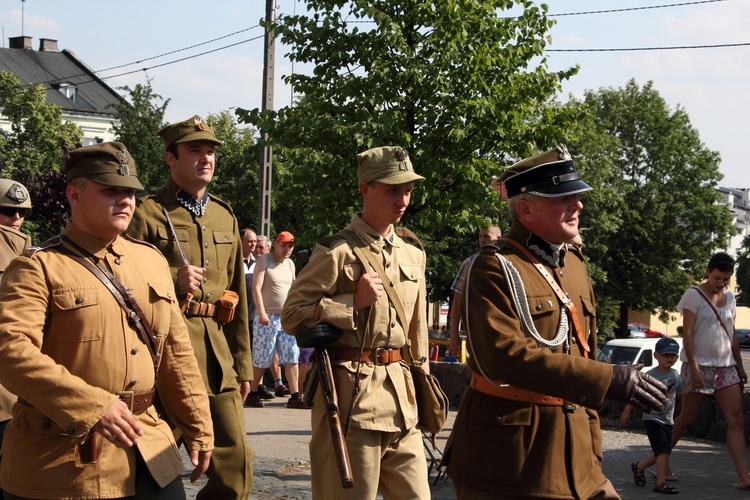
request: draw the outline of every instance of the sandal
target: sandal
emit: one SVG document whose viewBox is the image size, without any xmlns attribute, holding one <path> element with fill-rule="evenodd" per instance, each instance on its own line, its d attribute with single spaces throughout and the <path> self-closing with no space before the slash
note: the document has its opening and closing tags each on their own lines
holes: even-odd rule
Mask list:
<svg viewBox="0 0 750 500">
<path fill-rule="evenodd" d="M 680 493 L 678 489 L 670 485 L 666 482 L 659 484 L 655 484 L 654 488 L 654 492 L 658 493 L 667 494 L 675 494 Z"/>
<path fill-rule="evenodd" d="M 637 468 L 637 462 L 631 463 L 631 468 L 633 475 L 634 482 L 639 486 L 644 486 L 646 482 L 646 479 L 644 474 L 644 470 Z"/>
</svg>

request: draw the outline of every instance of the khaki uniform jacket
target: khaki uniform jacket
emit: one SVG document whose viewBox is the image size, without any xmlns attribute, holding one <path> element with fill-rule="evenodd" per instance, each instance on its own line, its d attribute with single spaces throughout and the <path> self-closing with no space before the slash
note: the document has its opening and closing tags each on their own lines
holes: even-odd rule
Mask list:
<svg viewBox="0 0 750 500">
<path fill-rule="evenodd" d="M 170 178 L 165 186 L 138 199 L 137 208 L 127 232 L 130 236 L 154 244 L 168 261 L 174 285 L 177 290 L 177 272 L 184 264 L 161 207 L 166 205 L 189 264 L 206 268 L 202 285 L 194 293 L 194 300 L 214 304 L 228 288 L 240 296 L 232 323 L 220 325 L 214 317 L 185 317 L 195 353 L 209 393 L 218 394 L 228 388 L 238 389 L 238 381 L 252 380 L 252 363 L 248 325 L 246 289 L 243 258 L 238 225 L 229 205 L 220 199 L 211 195 L 203 216 L 199 217 L 181 206 L 175 197 L 179 188 Z"/>
<path fill-rule="evenodd" d="M 33 248 L 10 264 L 0 287 L 0 382 L 25 401 L 14 404 L 12 419 L 5 434 L 0 472 L 1 488 L 16 495 L 31 498 L 113 498 L 133 495 L 135 450 L 118 448 L 98 434 L 99 455 L 97 464 L 81 464 L 77 444 L 84 441 L 94 426 L 118 399 L 117 391 L 147 392 L 155 386 L 155 374 L 151 355 L 136 329 L 130 326 L 125 314 L 109 290 L 96 276 L 60 250 L 58 239 L 48 241 L 42 249 Z M 214 442 L 207 395 L 202 384 L 185 325 L 181 317 L 166 262 L 151 245 L 118 237 L 107 247 L 70 223 L 62 233 L 100 259 L 131 292 L 154 329 L 161 358 L 156 386 L 160 397 L 174 410 L 169 416 L 182 430 L 189 450 L 211 450 Z M 155 480 L 163 487 L 185 470 L 168 424 L 160 418 L 153 406 L 136 417 L 144 432 L 137 445 Z"/>
<path fill-rule="evenodd" d="M 363 266 L 345 240 L 337 240 L 328 247 L 320 245 L 314 250 L 309 262 L 300 272 L 288 293 L 281 319 L 283 330 L 292 335 L 308 327 L 327 322 L 342 330 L 342 336 L 331 345 L 332 362 L 342 422 L 347 420 L 358 363 L 349 361 L 335 361 L 335 346 L 360 348 L 364 336 L 364 348 L 400 348 L 410 339 L 415 357 L 426 357 L 428 349 L 427 329 L 425 317 L 425 254 L 421 249 L 405 241 L 393 232 L 386 238 L 372 239 L 377 233 L 356 214 L 347 229 L 353 230 L 371 244 L 363 251 L 370 251 L 381 262 L 401 301 L 409 323 L 408 330 L 404 330 L 398 320 L 396 312 L 384 292 L 372 307 L 353 311 L 353 299 L 358 280 L 363 272 Z M 397 432 L 414 427 L 418 421 L 413 385 L 407 363 L 399 362 L 386 365 L 363 364 L 356 398 L 350 421 L 351 426 L 375 431 Z M 369 263 L 364 272 L 371 271 Z M 321 428 L 312 432 L 324 432 Z"/>
<path fill-rule="evenodd" d="M 31 246 L 31 236 L 6 226 L 0 225 L 0 278 L 8 265 L 12 260 L 23 252 L 25 248 Z M 13 404 L 17 398 L 4 387 L 0 385 L 0 422 L 5 421 L 10 419 L 12 415 L 11 409 Z"/>
<path fill-rule="evenodd" d="M 504 255 L 520 273 L 535 328 L 544 339 L 553 340 L 563 309 L 556 294 L 536 269 L 509 243 L 499 241 L 482 249 L 470 268 L 462 317 L 469 334 L 470 368 L 480 375 L 479 364 L 487 377 L 516 387 L 559 398 L 590 408 L 598 408 L 603 402 L 611 377 L 612 366 L 596 361 L 596 332 L 594 296 L 582 255 L 578 249 L 568 245 L 563 265 L 554 269 L 545 260 L 539 259 L 575 304 L 592 353 L 592 359 L 584 359 L 576 338 L 569 332 L 570 354 L 561 346 L 553 352 L 524 333 L 509 295 L 508 286 L 496 254 Z M 559 406 L 544 406 L 494 397 L 469 389 L 463 396 L 453 431 L 445 450 L 448 461 L 448 475 L 474 488 L 492 493 L 501 492 L 506 496 L 557 498 L 589 498 L 592 492 L 606 482 L 601 470 L 602 450 L 598 415 L 593 409 L 581 408 L 571 411 Z M 531 233 L 515 220 L 509 237 L 526 245 Z"/>
</svg>

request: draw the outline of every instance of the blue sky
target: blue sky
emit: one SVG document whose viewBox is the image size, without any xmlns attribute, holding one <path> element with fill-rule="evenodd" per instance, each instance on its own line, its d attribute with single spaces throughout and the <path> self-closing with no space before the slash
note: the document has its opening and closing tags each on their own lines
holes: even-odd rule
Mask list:
<svg viewBox="0 0 750 500">
<path fill-rule="evenodd" d="M 33 37 L 36 50 L 39 38 L 57 39 L 60 48 L 70 50 L 115 87 L 145 82 L 150 77 L 154 91 L 171 100 L 167 110 L 168 122 L 236 107 L 252 108 L 260 106 L 263 58 L 262 30 L 256 26 L 264 14 L 264 0 L 151 0 L 27 0 L 23 5 L 23 34 Z M 745 96 L 750 78 L 750 46 L 719 48 L 617 52 L 549 52 L 549 63 L 552 70 L 580 64 L 580 73 L 564 85 L 563 101 L 569 93 L 581 98 L 584 91 L 605 87 L 620 88 L 632 77 L 641 85 L 651 80 L 672 109 L 678 105 L 685 109 L 706 146 L 722 155 L 723 186 L 750 187 L 747 171 L 745 121 L 750 115 L 750 100 Z M 728 0 L 689 5 L 601 14 L 555 16 L 557 24 L 552 31 L 553 42 L 549 49 L 579 49 L 689 46 L 750 43 L 750 0 Z M 551 15 L 685 3 L 678 0 L 562 0 L 548 2 Z M 22 0 L 1 0 L 0 21 L 4 48 L 8 38 L 22 34 Z M 291 91 L 279 79 L 293 70 L 283 47 L 277 47 L 275 108 L 289 104 Z M 298 0 L 276 0 L 280 13 L 300 12 L 304 5 Z M 236 46 L 171 64 L 167 63 L 232 44 Z M 236 33 L 211 43 L 204 42 Z M 170 55 L 149 59 L 176 50 Z"/>
</svg>

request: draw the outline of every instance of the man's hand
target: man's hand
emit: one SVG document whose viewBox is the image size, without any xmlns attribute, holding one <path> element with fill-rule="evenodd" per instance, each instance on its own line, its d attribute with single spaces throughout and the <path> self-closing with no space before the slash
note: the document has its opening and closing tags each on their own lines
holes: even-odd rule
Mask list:
<svg viewBox="0 0 750 500">
<path fill-rule="evenodd" d="M 191 265 L 185 265 L 178 270 L 178 291 L 180 295 L 184 295 L 189 292 L 193 292 L 199 288 L 202 281 L 205 268 L 198 267 Z"/>
<path fill-rule="evenodd" d="M 259 310 L 257 314 L 258 318 L 258 323 L 262 325 L 269 326 L 270 322 L 269 318 L 265 312 L 260 312 Z"/>
<path fill-rule="evenodd" d="M 251 382 L 249 381 L 240 381 L 240 388 L 241 398 L 243 402 L 246 400 L 251 390 Z"/>
<path fill-rule="evenodd" d="M 205 473 L 209 466 L 212 453 L 212 451 L 206 451 L 190 450 L 189 455 L 192 465 L 195 466 L 194 470 L 190 476 L 190 482 L 193 483 L 201 477 Z"/>
<path fill-rule="evenodd" d="M 123 448 L 131 447 L 138 442 L 138 437 L 142 436 L 143 432 L 141 427 L 124 402 L 118 400 L 91 429 L 98 433 L 117 446 Z"/>
<path fill-rule="evenodd" d="M 609 387 L 605 397 L 612 400 L 627 403 L 646 413 L 652 410 L 662 411 L 666 400 L 667 389 L 664 384 L 651 376 L 640 371 L 641 364 L 632 367 L 620 365 L 613 365 L 613 371 Z"/>
<path fill-rule="evenodd" d="M 377 272 L 372 271 L 361 275 L 357 283 L 357 287 L 354 296 L 353 305 L 354 311 L 359 310 L 373 305 L 383 293 L 384 289 L 382 281 Z"/>
</svg>

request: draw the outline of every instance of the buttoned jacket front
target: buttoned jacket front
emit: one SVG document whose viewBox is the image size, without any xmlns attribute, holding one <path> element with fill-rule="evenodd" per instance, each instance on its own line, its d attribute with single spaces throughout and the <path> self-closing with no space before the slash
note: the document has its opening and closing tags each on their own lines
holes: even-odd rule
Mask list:
<svg viewBox="0 0 750 500">
<path fill-rule="evenodd" d="M 153 243 L 167 259 L 177 289 L 177 272 L 184 264 L 161 206 L 168 210 L 189 264 L 205 268 L 204 278 L 198 289 L 193 292 L 195 301 L 214 303 L 220 298 L 224 290 L 231 290 L 240 295 L 233 322 L 220 325 L 215 317 L 186 316 L 185 319 L 206 386 L 212 394 L 218 394 L 228 387 L 237 387 L 239 381 L 252 380 L 252 363 L 248 325 L 246 288 L 244 266 L 238 224 L 228 204 L 210 194 L 203 217 L 198 216 L 181 205 L 176 198 L 179 188 L 170 178 L 166 185 L 155 192 L 139 197 L 136 210 L 127 232 L 132 237 Z"/>
<path fill-rule="evenodd" d="M 401 238 L 393 232 L 383 238 L 356 214 L 346 229 L 353 231 L 368 244 L 364 249 L 380 261 L 401 302 L 408 321 L 407 329 L 402 328 L 395 311 L 386 294 L 382 294 L 373 306 L 355 312 L 353 308 L 354 293 L 362 273 L 371 271 L 368 263 L 365 268 L 344 239 L 336 239 L 330 246 L 320 245 L 313 252 L 309 262 L 300 272 L 288 293 L 281 319 L 284 330 L 292 335 L 308 327 L 323 323 L 330 323 L 343 331 L 341 337 L 330 346 L 334 360 L 336 347 L 361 348 L 364 339 L 364 349 L 389 348 L 401 348 L 410 339 L 414 356 L 419 358 L 427 356 L 427 328 L 425 318 L 425 255 L 423 250 Z M 340 360 L 334 362 L 334 373 L 342 420 L 349 418 L 351 426 L 377 431 L 398 432 L 416 426 L 417 418 L 413 384 L 407 363 L 403 362 L 381 365 L 366 363 L 359 367 L 357 362 Z M 358 368 L 361 372 L 351 416 L 349 410 Z M 322 391 L 317 391 L 316 398 L 321 398 L 317 405 L 322 407 Z"/>
<path fill-rule="evenodd" d="M 117 391 L 147 392 L 156 387 L 160 398 L 171 408 L 170 418 L 182 430 L 188 450 L 212 450 L 213 434 L 207 395 L 202 383 L 188 334 L 180 313 L 166 262 L 153 246 L 119 237 L 107 246 L 70 223 L 62 233 L 92 254 L 132 293 L 154 330 L 160 361 L 157 381 L 151 354 L 110 291 L 97 277 L 61 250 L 58 237 L 10 263 L 0 287 L 0 381 L 23 400 L 13 406 L 13 417 L 6 431 L 0 470 L 2 488 L 16 495 L 31 498 L 115 498 L 133 495 L 135 450 L 119 448 L 98 435 L 99 455 L 97 464 L 82 464 L 77 445 L 86 439 L 94 426 L 118 399 Z M 137 446 L 155 480 L 163 486 L 179 476 L 184 468 L 169 427 L 152 406 L 136 417 L 144 432 Z"/>
</svg>

